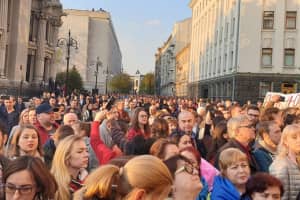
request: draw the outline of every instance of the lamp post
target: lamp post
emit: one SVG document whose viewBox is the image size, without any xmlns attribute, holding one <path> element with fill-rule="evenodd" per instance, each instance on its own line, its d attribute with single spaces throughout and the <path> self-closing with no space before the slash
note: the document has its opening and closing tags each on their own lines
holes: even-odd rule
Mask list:
<svg viewBox="0 0 300 200">
<path fill-rule="evenodd" d="M 20 96 L 22 96 L 22 92 L 23 82 L 23 67 L 24 66 L 20 65 L 21 78 L 20 82 L 19 95 Z"/>
<path fill-rule="evenodd" d="M 95 90 L 97 90 L 97 81 L 98 77 L 99 67 L 102 67 L 102 63 L 99 58 L 98 56 L 97 58 L 96 66 L 95 75 L 96 78 L 95 83 Z"/>
<path fill-rule="evenodd" d="M 58 47 L 63 47 L 64 45 L 67 49 L 67 54 L 66 58 L 67 62 L 66 79 L 65 80 L 65 95 L 69 94 L 68 93 L 68 82 L 69 68 L 70 52 L 70 48 L 72 47 L 76 49 L 78 49 L 78 42 L 74 39 L 71 36 L 71 31 L 69 30 L 68 34 L 68 38 L 59 38 L 57 44 Z"/>
<path fill-rule="evenodd" d="M 107 96 L 107 86 L 109 71 L 108 70 L 108 66 L 107 64 L 106 71 L 104 72 L 106 77 L 105 82 L 105 93 Z"/>
</svg>

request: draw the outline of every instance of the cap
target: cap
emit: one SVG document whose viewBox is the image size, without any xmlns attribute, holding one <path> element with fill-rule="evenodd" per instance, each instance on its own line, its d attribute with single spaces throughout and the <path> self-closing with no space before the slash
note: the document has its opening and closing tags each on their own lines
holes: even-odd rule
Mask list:
<svg viewBox="0 0 300 200">
<path fill-rule="evenodd" d="M 53 112 L 53 111 L 52 107 L 48 104 L 46 103 L 44 103 L 40 105 L 36 108 L 36 114 L 47 113 Z"/>
</svg>

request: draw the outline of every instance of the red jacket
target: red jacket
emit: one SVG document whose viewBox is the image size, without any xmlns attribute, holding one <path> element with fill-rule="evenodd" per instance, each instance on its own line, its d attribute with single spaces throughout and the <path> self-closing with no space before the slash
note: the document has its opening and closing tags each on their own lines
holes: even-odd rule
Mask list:
<svg viewBox="0 0 300 200">
<path fill-rule="evenodd" d="M 103 164 L 105 164 L 110 160 L 116 156 L 116 153 L 106 146 L 103 142 L 100 136 L 99 131 L 99 125 L 100 123 L 96 121 L 94 121 L 92 122 L 90 138 L 90 143 L 98 159 L 100 165 Z"/>
<path fill-rule="evenodd" d="M 50 137 L 50 136 L 47 130 L 37 121 L 35 125 L 36 129 L 37 128 L 40 138 L 42 145 L 44 145 Z M 53 126 L 55 130 L 60 126 L 56 123 L 54 123 Z"/>
<path fill-rule="evenodd" d="M 142 135 L 145 139 L 147 139 L 151 136 L 150 135 L 149 133 L 143 133 L 140 129 L 136 130 L 134 128 L 130 128 L 127 133 L 127 140 L 130 141 L 136 136 L 138 135 Z"/>
</svg>

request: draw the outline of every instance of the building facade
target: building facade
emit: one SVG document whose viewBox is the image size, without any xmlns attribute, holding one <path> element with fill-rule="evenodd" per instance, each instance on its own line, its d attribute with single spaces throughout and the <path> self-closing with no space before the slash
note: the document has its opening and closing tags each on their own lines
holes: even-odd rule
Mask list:
<svg viewBox="0 0 300 200">
<path fill-rule="evenodd" d="M 192 10 L 192 31 L 189 82 L 191 89 L 190 96 L 219 99 L 230 99 L 244 102 L 249 99 L 255 101 L 264 97 L 267 91 L 282 92 L 286 93 L 299 91 L 300 57 L 296 55 L 300 48 L 300 34 L 297 30 L 300 28 L 300 23 L 298 19 L 300 5 L 299 1 L 293 0 L 282 0 L 266 1 L 256 0 L 252 1 L 242 0 L 207 1 L 199 0 L 193 0 L 189 3 Z"/>
<path fill-rule="evenodd" d="M 86 10 L 64 10 L 66 16 L 62 17 L 63 24 L 59 31 L 59 38 L 67 37 L 69 29 L 73 38 L 78 42 L 78 49 L 71 49 L 70 56 L 70 67 L 76 66 L 76 68 L 80 73 L 82 77 L 85 89 L 90 90 L 94 89 L 96 84 L 100 94 L 104 94 L 107 88 L 107 84 L 112 76 L 121 73 L 122 63 L 122 56 L 117 37 L 115 32 L 110 14 L 102 9 L 99 10 L 94 10 L 90 11 Z M 66 48 L 61 48 L 58 52 L 58 66 L 61 71 L 65 71 L 67 65 L 65 57 L 66 57 Z M 102 64 L 98 65 L 97 84 L 95 75 L 96 71 L 97 59 Z"/>
<path fill-rule="evenodd" d="M 141 83 L 144 77 L 145 76 L 141 74 L 139 70 L 137 70 L 135 74 L 130 76 L 130 77 L 132 81 L 133 89 L 132 94 L 139 94 L 140 90 Z"/>
<path fill-rule="evenodd" d="M 62 6 L 59 0 L 24 0 L 20 1 L 16 0 L 1 0 L 0 3 L 0 86 L 0 93 L 16 95 L 26 91 L 26 94 L 35 93 L 36 91 L 45 89 L 50 79 L 55 77 L 56 72 L 55 57 L 55 50 L 58 34 L 58 30 L 62 23 L 60 18 L 63 14 Z"/>
<path fill-rule="evenodd" d="M 156 54 L 155 73 L 156 94 L 160 95 L 169 96 L 176 96 L 176 66 L 177 68 L 176 59 L 176 55 L 184 48 L 190 43 L 191 33 L 191 18 L 189 18 L 176 23 L 175 24 L 172 33 L 164 44 L 158 49 Z"/>
<path fill-rule="evenodd" d="M 190 44 L 189 44 L 179 52 L 176 56 L 176 96 L 181 97 L 187 97 L 188 95 L 188 74 L 189 70 L 190 52 Z"/>
</svg>

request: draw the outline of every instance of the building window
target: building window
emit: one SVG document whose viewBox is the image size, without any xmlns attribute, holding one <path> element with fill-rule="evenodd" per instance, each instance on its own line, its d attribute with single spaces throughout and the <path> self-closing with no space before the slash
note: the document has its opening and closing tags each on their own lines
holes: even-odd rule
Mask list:
<svg viewBox="0 0 300 200">
<path fill-rule="evenodd" d="M 284 65 L 287 66 L 294 66 L 295 56 L 295 49 L 285 49 L 284 52 L 285 50 L 284 55 Z"/>
<path fill-rule="evenodd" d="M 270 48 L 263 48 L 262 51 L 262 59 L 261 61 L 263 66 L 272 66 L 272 49 Z"/>
<path fill-rule="evenodd" d="M 273 91 L 272 84 L 272 82 L 260 82 L 259 85 L 259 97 L 266 97 L 264 96 L 268 93 L 267 92 Z"/>
<path fill-rule="evenodd" d="M 274 25 L 274 11 L 264 11 L 263 16 L 263 29 L 273 29 Z"/>
<path fill-rule="evenodd" d="M 296 29 L 296 22 L 297 12 L 295 11 L 289 11 L 287 12 L 286 13 L 286 29 Z"/>
</svg>

